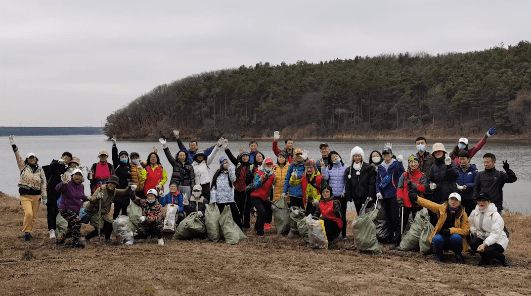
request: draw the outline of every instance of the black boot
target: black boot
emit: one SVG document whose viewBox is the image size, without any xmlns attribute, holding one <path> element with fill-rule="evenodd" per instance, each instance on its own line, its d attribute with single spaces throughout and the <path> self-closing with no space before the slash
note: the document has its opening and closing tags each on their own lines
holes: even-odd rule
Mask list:
<svg viewBox="0 0 531 296">
<path fill-rule="evenodd" d="M 456 261 L 456 263 L 460 264 L 464 264 L 465 262 L 463 255 L 460 253 L 459 253 L 455 255 Z"/>
</svg>

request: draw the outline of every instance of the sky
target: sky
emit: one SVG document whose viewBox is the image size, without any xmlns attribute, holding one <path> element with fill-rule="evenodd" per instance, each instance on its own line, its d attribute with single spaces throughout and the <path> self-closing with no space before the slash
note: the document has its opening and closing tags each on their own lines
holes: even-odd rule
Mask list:
<svg viewBox="0 0 531 296">
<path fill-rule="evenodd" d="M 265 62 L 273 64 L 292 63 L 302 60 L 310 62 L 405 52 L 424 52 L 432 54 L 480 50 L 502 45 L 514 45 L 523 40 L 531 40 L 531 1 L 432 1 L 428 0 L 362 1 L 275 1 L 131 1 L 14 1 L 0 0 L 0 126 L 103 126 L 108 115 L 161 84 L 168 83 L 198 73 Z"/>
</svg>

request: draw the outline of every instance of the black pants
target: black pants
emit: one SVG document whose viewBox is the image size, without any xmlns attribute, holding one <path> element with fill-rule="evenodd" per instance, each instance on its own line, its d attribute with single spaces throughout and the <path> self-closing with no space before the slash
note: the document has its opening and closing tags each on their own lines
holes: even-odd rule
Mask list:
<svg viewBox="0 0 531 296">
<path fill-rule="evenodd" d="M 489 263 L 492 259 L 496 259 L 497 260 L 501 263 L 505 262 L 504 250 L 502 246 L 498 244 L 492 244 L 494 245 L 486 246 L 483 252 L 479 252 L 482 261 L 486 263 Z M 473 251 L 476 252 L 478 247 L 483 243 L 483 240 L 477 237 L 472 237 L 472 238 L 470 242 L 470 246 Z"/>
<path fill-rule="evenodd" d="M 381 200 L 382 207 L 384 208 L 386 221 L 388 223 L 390 231 L 393 233 L 392 237 L 393 243 L 400 243 L 400 227 L 399 208 L 398 203 L 395 197 L 391 198 L 385 198 Z"/>
<path fill-rule="evenodd" d="M 48 228 L 49 230 L 56 229 L 56 217 L 59 212 L 57 204 L 57 202 L 59 195 L 53 195 L 48 197 L 46 205 L 47 205 L 47 220 Z"/>
<path fill-rule="evenodd" d="M 209 183 L 205 183 L 207 184 L 201 184 L 202 190 L 202 194 L 203 196 L 206 200 L 205 204 L 208 204 L 210 201 L 210 192 L 211 188 Z"/>
<path fill-rule="evenodd" d="M 338 197 L 334 197 L 334 199 L 339 200 L 341 209 L 341 216 L 343 223 L 343 225 L 347 225 L 346 212 L 347 214 L 347 201 L 346 197 L 341 198 L 340 196 L 336 196 Z M 344 239 L 346 236 L 346 227 L 342 227 L 344 228 L 341 230 L 341 232 Z M 356 205 L 356 209 L 359 214 L 359 210 Z M 360 207 L 361 209 L 361 204 Z"/>
<path fill-rule="evenodd" d="M 412 214 L 413 218 L 414 219 L 415 219 L 416 213 L 421 210 L 421 208 L 415 207 L 411 208 L 405 207 L 403 207 L 403 213 L 402 217 L 401 217 L 404 229 L 405 231 L 409 219 L 408 219 L 410 214 Z M 401 224 L 400 228 L 402 226 Z"/>
<path fill-rule="evenodd" d="M 245 191 L 243 192 L 235 191 L 235 201 L 240 211 L 240 217 L 241 221 L 239 225 L 242 225 L 244 229 L 245 228 L 250 228 L 250 211 L 252 207 L 251 202 L 248 196 Z"/>
<path fill-rule="evenodd" d="M 303 208 L 302 197 L 290 197 L 289 207 L 298 207 Z"/>
<path fill-rule="evenodd" d="M 473 199 L 464 199 L 462 202 L 463 207 L 465 208 L 465 213 L 466 211 L 467 215 L 471 215 L 469 214 L 475 209 L 476 205 L 476 201 Z"/>
<path fill-rule="evenodd" d="M 342 229 L 339 228 L 335 222 L 329 220 L 323 219 L 327 238 L 327 239 L 329 243 L 333 242 L 339 235 L 341 233 Z M 342 228 L 345 229 L 345 227 Z"/>
<path fill-rule="evenodd" d="M 251 198 L 251 202 L 252 204 L 256 209 L 257 213 L 257 217 L 254 228 L 255 228 L 257 236 L 258 235 L 264 235 L 264 225 L 266 218 L 267 213 L 267 209 L 270 205 L 269 201 L 264 201 L 259 199 L 253 198 Z"/>
<path fill-rule="evenodd" d="M 104 221 L 103 224 L 103 226 L 101 230 L 101 233 L 103 233 L 105 237 L 105 239 L 110 239 L 113 230 L 112 225 L 112 224 L 106 221 Z M 92 238 L 97 236 L 98 234 L 98 230 L 95 226 L 95 229 L 89 233 L 84 237 L 88 240 L 89 240 Z"/>
<path fill-rule="evenodd" d="M 242 221 L 240 211 L 236 203 L 234 202 L 230 203 L 217 203 L 218 208 L 220 212 L 221 213 L 222 213 L 226 205 L 230 206 L 230 208 L 234 222 L 242 229 Z"/>
<path fill-rule="evenodd" d="M 123 215 L 127 215 L 127 209 L 130 203 L 130 198 L 128 197 L 118 197 L 120 198 L 115 198 L 113 202 L 114 202 L 114 206 L 113 219 L 116 219 L 120 214 Z"/>
</svg>

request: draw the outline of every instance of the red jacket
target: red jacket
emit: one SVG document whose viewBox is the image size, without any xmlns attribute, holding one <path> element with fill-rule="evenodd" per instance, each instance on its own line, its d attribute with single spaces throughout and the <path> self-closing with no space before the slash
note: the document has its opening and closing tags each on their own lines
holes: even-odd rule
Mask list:
<svg viewBox="0 0 531 296">
<path fill-rule="evenodd" d="M 420 195 L 426 191 L 427 181 L 428 183 L 426 176 L 418 169 L 414 171 L 407 171 L 402 174 L 400 178 L 398 183 L 397 194 L 397 198 L 402 200 L 405 207 L 410 208 L 413 206 L 409 198 L 408 193 L 408 186 L 407 184 L 409 180 L 417 186 L 418 192 Z"/>
<path fill-rule="evenodd" d="M 282 150 L 278 147 L 278 141 L 273 141 L 272 148 L 273 151 L 276 156 L 278 156 L 282 151 L 286 152 L 287 156 L 287 162 L 292 163 L 293 161 L 293 152 L 291 153 L 289 153 L 286 149 Z"/>
<path fill-rule="evenodd" d="M 254 182 L 255 188 L 250 194 L 251 198 L 259 199 L 265 201 L 269 199 L 269 198 L 275 177 L 274 173 L 268 176 L 266 180 L 266 177 L 265 172 L 259 169 L 258 169 L 256 173 L 255 174 L 255 178 Z"/>
<path fill-rule="evenodd" d="M 341 217 L 336 215 L 335 207 L 334 202 L 336 201 L 332 199 L 324 200 L 326 199 L 321 199 L 319 203 L 319 208 L 321 216 L 323 219 L 328 220 L 334 222 L 341 230 L 343 227 L 343 222 Z"/>
</svg>

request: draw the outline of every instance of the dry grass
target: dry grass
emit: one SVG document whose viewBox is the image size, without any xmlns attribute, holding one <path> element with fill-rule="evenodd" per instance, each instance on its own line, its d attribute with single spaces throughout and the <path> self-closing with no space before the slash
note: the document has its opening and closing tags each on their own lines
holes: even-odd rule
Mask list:
<svg viewBox="0 0 531 296">
<path fill-rule="evenodd" d="M 531 278 L 529 262 L 531 247 L 531 217 L 513 214 L 506 216 L 506 223 L 512 232 L 511 241 L 507 254 L 513 264 L 511 268 L 494 267 L 486 268 L 474 266 L 479 259 L 468 256 L 466 266 L 449 263 L 437 264 L 432 258 L 416 253 L 385 250 L 379 255 L 361 254 L 354 249 L 352 239 L 342 242 L 342 248 L 335 250 L 311 250 L 300 240 L 291 240 L 271 234 L 260 240 L 251 234 L 249 239 L 236 246 L 204 241 L 170 241 L 162 248 L 152 242 L 137 244 L 129 247 L 100 245 L 96 240 L 83 250 L 57 247 L 47 239 L 44 210 L 39 216 L 34 240 L 28 244 L 20 238 L 22 212 L 15 199 L 0 196 L 0 214 L 2 218 L 0 225 L 0 282 L 3 295 L 118 295 L 231 294 L 248 295 L 252 294 L 287 295 L 400 294 L 404 295 L 427 294 L 469 295 L 482 294 L 531 295 Z"/>
</svg>

